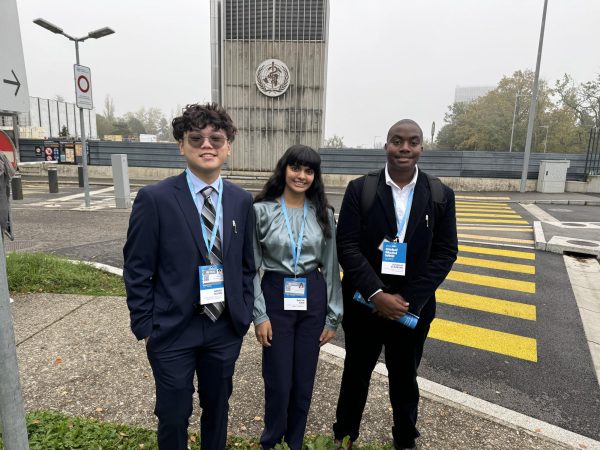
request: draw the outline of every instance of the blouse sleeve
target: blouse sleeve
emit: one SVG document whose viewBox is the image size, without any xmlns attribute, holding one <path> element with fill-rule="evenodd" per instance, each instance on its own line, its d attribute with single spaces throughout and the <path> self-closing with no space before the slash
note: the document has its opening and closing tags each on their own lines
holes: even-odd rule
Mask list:
<svg viewBox="0 0 600 450">
<path fill-rule="evenodd" d="M 340 274 L 340 269 L 337 256 L 336 241 L 336 226 L 334 218 L 333 211 L 329 209 L 329 220 L 331 228 L 331 237 L 326 239 L 323 258 L 323 266 L 321 270 L 325 279 L 327 288 L 327 306 L 326 327 L 331 329 L 336 330 L 342 318 L 343 312 L 343 305 Z"/>
<path fill-rule="evenodd" d="M 256 224 L 253 242 L 254 255 L 256 270 L 256 274 L 254 278 L 254 291 L 255 295 L 253 313 L 253 321 L 255 326 L 269 319 L 266 312 L 266 304 L 261 285 L 261 279 L 260 277 L 263 260 L 262 251 L 260 243 L 259 234 L 261 229 L 260 225 L 261 215 L 259 210 L 255 207 Z"/>
</svg>

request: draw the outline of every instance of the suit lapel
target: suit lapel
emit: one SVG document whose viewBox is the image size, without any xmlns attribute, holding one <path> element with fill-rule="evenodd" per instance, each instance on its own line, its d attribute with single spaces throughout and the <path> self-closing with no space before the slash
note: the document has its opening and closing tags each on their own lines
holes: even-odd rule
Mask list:
<svg viewBox="0 0 600 450">
<path fill-rule="evenodd" d="M 394 203 L 391 187 L 386 184 L 385 172 L 382 172 L 379 178 L 379 182 L 377 192 L 377 196 L 381 204 L 384 215 L 388 223 L 389 229 L 394 231 L 389 235 L 394 238 L 397 232 L 397 227 Z"/>
<path fill-rule="evenodd" d="M 222 254 L 224 262 L 232 239 L 232 232 L 234 216 L 234 212 L 236 208 L 235 201 L 235 197 L 231 191 L 231 187 L 227 181 L 223 181 L 223 199 L 222 203 L 223 213 L 223 234 L 222 236 L 223 248 Z"/>
<path fill-rule="evenodd" d="M 404 241 L 408 243 L 419 224 L 429 201 L 429 192 L 426 183 L 427 185 L 426 175 L 422 172 L 420 170 L 415 187 L 412 205 Z"/>
<path fill-rule="evenodd" d="M 201 224 L 198 211 L 191 194 L 187 182 L 185 172 L 176 179 L 175 188 L 175 196 L 195 243 L 203 259 L 206 263 L 207 250 L 202 238 Z"/>
</svg>

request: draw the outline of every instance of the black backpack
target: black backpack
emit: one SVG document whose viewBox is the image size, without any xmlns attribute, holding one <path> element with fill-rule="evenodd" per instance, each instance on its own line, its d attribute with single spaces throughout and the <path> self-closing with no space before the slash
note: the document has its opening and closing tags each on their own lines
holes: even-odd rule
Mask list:
<svg viewBox="0 0 600 450">
<path fill-rule="evenodd" d="M 366 216 L 374 202 L 379 181 L 383 170 L 378 170 L 369 173 L 365 176 L 365 180 L 361 196 L 361 213 L 362 223 L 366 226 Z M 426 175 L 432 196 L 436 216 L 441 215 L 443 207 L 445 209 L 446 201 L 442 183 L 440 179 L 423 172 Z"/>
</svg>

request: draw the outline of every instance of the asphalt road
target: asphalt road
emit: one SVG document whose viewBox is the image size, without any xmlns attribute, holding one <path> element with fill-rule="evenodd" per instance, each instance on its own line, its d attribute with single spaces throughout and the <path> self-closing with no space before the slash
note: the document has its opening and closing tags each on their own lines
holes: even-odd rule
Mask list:
<svg viewBox="0 0 600 450">
<path fill-rule="evenodd" d="M 444 295 L 438 294 L 438 314 L 426 346 L 419 374 L 428 379 L 595 439 L 600 439 L 600 393 L 579 315 L 561 255 L 534 251 L 532 245 L 531 216 L 516 203 L 490 204 L 483 199 L 459 199 L 460 260 L 454 267 L 452 277 L 441 286 Z M 111 193 L 105 191 L 91 196 L 100 209 L 89 211 L 79 208 L 82 199 L 68 197 L 82 191 L 76 187 L 62 187 L 59 195 L 46 194 L 44 185 L 25 188 L 26 200 L 13 203 L 13 218 L 16 240 L 7 248 L 22 251 L 49 251 L 72 258 L 100 262 L 118 267 L 122 267 L 122 247 L 125 241 L 129 211 L 111 209 Z M 539 205 L 560 220 L 579 221 L 600 221 L 600 208 L 585 206 Z M 341 194 L 329 195 L 330 202 L 339 211 Z M 335 342 L 343 347 L 343 331 L 339 331 Z M 500 215 L 505 223 L 493 223 Z M 467 297 L 472 303 L 461 303 Z"/>
</svg>

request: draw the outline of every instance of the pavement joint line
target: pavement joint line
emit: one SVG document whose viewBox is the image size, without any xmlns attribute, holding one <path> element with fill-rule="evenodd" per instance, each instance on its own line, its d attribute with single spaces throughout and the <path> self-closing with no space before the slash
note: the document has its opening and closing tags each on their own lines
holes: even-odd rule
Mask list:
<svg viewBox="0 0 600 450">
<path fill-rule="evenodd" d="M 85 306 L 96 298 L 96 296 L 90 296 L 89 299 L 55 320 L 37 331 L 18 342 L 14 345 L 17 347 L 35 337 L 57 323 L 61 321 L 72 314 Z"/>
<path fill-rule="evenodd" d="M 420 391 L 422 396 L 427 399 L 440 402 L 450 406 L 509 427 L 513 429 L 523 430 L 531 435 L 544 438 L 550 441 L 575 448 L 600 449 L 600 442 L 548 423 L 509 409 L 478 398 L 421 377 L 417 377 Z M 330 343 L 321 347 L 321 352 L 343 360 L 345 356 L 345 349 Z M 387 368 L 380 361 L 373 370 L 382 376 L 388 376 Z"/>
<path fill-rule="evenodd" d="M 597 259 L 590 258 L 583 260 L 563 254 L 563 258 L 572 289 L 578 308 L 593 363 L 595 368 L 597 380 L 600 386 L 600 351 L 596 351 L 590 344 L 600 342 L 600 329 L 596 329 L 589 325 L 587 312 L 592 313 L 589 315 L 598 314 L 594 311 L 591 311 L 584 308 L 584 300 L 590 297 L 598 304 L 600 304 L 600 264 Z M 581 276 L 581 267 L 587 267 L 589 276 Z M 585 288 L 580 285 L 585 283 Z M 593 277 L 594 274 L 599 276 Z"/>
<path fill-rule="evenodd" d="M 442 402 L 452 407 L 459 408 L 467 412 L 516 429 L 524 430 L 534 436 L 539 436 L 558 443 L 576 448 L 600 449 L 600 442 L 548 423 L 503 407 L 423 378 L 418 376 L 418 382 L 423 396 L 431 400 Z M 345 356 L 345 349 L 330 343 L 328 343 L 320 349 L 325 353 L 343 360 Z M 104 271 L 122 276 L 122 269 L 112 266 L 100 263 L 85 261 L 78 262 L 87 264 Z M 375 368 L 376 372 L 384 376 L 388 376 L 386 366 L 378 362 Z"/>
</svg>

